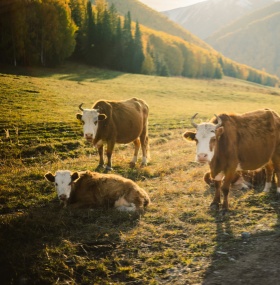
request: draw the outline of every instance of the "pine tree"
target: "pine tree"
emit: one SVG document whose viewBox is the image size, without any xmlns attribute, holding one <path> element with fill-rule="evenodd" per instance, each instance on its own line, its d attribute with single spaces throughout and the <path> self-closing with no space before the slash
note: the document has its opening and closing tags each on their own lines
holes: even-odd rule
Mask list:
<svg viewBox="0 0 280 285">
<path fill-rule="evenodd" d="M 95 62 L 95 28 L 94 15 L 92 9 L 92 5 L 90 1 L 87 2 L 86 25 L 86 37 L 85 56 L 85 60 L 90 64 L 94 64 Z"/>
<path fill-rule="evenodd" d="M 123 70 L 129 72 L 133 71 L 132 70 L 133 52 L 134 41 L 133 40 L 131 28 L 131 16 L 129 11 L 125 16 L 123 30 L 122 35 L 123 39 L 122 43 L 123 43 L 124 54 L 123 63 Z"/>
<path fill-rule="evenodd" d="M 142 39 L 141 33 L 138 21 L 137 20 L 136 25 L 134 41 L 133 53 L 132 66 L 132 72 L 136 73 L 140 73 L 142 69 L 142 65 L 145 57 L 144 56 L 143 50 Z"/>
</svg>

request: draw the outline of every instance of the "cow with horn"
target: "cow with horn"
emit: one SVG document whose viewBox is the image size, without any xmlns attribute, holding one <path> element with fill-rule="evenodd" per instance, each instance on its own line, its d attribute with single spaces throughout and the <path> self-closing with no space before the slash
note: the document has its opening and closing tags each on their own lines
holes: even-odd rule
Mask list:
<svg viewBox="0 0 280 285">
<path fill-rule="evenodd" d="M 99 155 L 99 166 L 96 168 L 104 167 L 103 149 L 103 145 L 107 143 L 107 148 L 106 152 L 107 156 L 107 165 L 105 166 L 106 170 L 112 170 L 112 153 L 116 143 L 125 144 L 133 142 L 135 147 L 134 155 L 130 163 L 130 167 L 134 167 L 137 161 L 138 153 L 141 145 L 142 153 L 142 161 L 141 166 L 147 165 L 147 161 L 149 145 L 148 140 L 148 120 L 149 108 L 145 101 L 133 97 L 132 99 L 120 101 L 112 101 L 102 100 L 98 101 L 94 104 L 92 109 L 83 109 L 80 103 L 79 108 L 82 112 L 82 114 L 78 113 L 75 117 L 83 123 L 83 128 L 84 138 L 91 143 L 97 148 Z"/>
<path fill-rule="evenodd" d="M 214 180 L 215 188 L 215 195 L 210 207 L 213 209 L 218 209 L 221 202 L 220 193 L 222 190 L 223 196 L 222 210 L 224 214 L 228 209 L 228 197 L 230 184 L 236 178 L 236 171 L 243 170 L 255 170 L 264 167 L 266 174 L 266 183 L 263 191 L 268 192 L 271 188 L 273 173 L 275 171 L 277 178 L 277 193 L 280 193 L 280 117 L 275 111 L 268 109 L 263 109 L 241 114 L 226 114 L 224 113 L 214 117 L 210 122 L 197 124 L 194 121 L 196 114 L 191 118 L 191 122 L 197 131 L 186 131 L 183 135 L 184 139 L 195 141 L 197 145 L 196 152 L 196 161 L 203 163 L 209 163 L 211 176 Z"/>
</svg>

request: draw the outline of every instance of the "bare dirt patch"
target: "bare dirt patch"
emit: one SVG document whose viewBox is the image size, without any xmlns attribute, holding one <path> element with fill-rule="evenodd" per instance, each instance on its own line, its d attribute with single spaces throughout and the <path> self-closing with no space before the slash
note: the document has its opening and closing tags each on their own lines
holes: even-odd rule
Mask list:
<svg viewBox="0 0 280 285">
<path fill-rule="evenodd" d="M 247 242 L 251 244 L 250 249 L 243 252 L 241 257 L 237 259 L 227 263 L 219 268 L 208 273 L 203 283 L 205 285 L 232 284 L 237 285 L 235 284 L 270 285 L 280 284 L 280 270 L 279 266 L 280 254 L 280 249 L 279 245 L 280 239 L 280 234 L 275 234 L 270 236 L 262 236 L 249 238 Z"/>
</svg>

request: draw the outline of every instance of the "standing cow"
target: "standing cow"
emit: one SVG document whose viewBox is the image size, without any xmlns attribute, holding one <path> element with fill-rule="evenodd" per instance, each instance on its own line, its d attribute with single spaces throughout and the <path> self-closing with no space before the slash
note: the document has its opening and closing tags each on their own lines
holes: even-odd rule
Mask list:
<svg viewBox="0 0 280 285">
<path fill-rule="evenodd" d="M 275 111 L 267 109 L 245 113 L 241 115 L 235 114 L 221 114 L 215 117 L 208 123 L 195 124 L 194 121 L 196 114 L 191 118 L 192 125 L 196 128 L 196 132 L 190 132 L 188 131 L 183 134 L 184 138 L 196 141 L 197 146 L 196 155 L 197 162 L 209 162 L 211 175 L 215 182 L 215 194 L 213 202 L 211 204 L 211 208 L 218 209 L 220 202 L 220 190 L 222 190 L 224 198 L 222 206 L 223 212 L 228 211 L 228 199 L 229 187 L 235 176 L 236 170 L 255 170 L 264 167 L 266 172 L 266 181 L 264 191 L 268 192 L 270 188 L 274 169 L 277 177 L 277 193 L 280 193 L 280 117 Z"/>
<path fill-rule="evenodd" d="M 95 103 L 92 109 L 83 109 L 81 104 L 78 108 L 84 113 L 75 115 L 83 124 L 84 138 L 98 149 L 99 157 L 99 168 L 104 166 L 103 149 L 103 143 L 107 144 L 107 160 L 106 170 L 112 170 L 112 162 L 111 158 L 115 143 L 125 144 L 130 142 L 134 142 L 135 149 L 133 158 L 129 166 L 134 167 L 136 162 L 140 146 L 141 144 L 142 152 L 142 162 L 141 166 L 147 165 L 147 159 L 149 146 L 148 139 L 148 117 L 149 109 L 147 104 L 143 100 L 135 98 L 122 101 L 114 101 L 100 100 Z"/>
</svg>

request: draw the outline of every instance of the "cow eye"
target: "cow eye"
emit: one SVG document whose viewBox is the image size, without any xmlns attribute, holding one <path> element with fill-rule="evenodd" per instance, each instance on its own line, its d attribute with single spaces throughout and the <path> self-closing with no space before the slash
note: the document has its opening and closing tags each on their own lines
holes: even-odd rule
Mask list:
<svg viewBox="0 0 280 285">
<path fill-rule="evenodd" d="M 70 186 L 72 183 L 71 181 L 68 185 Z"/>
<path fill-rule="evenodd" d="M 95 121 L 94 124 L 97 125 L 97 121 Z"/>
<path fill-rule="evenodd" d="M 215 133 L 215 130 L 211 130 L 212 133 Z"/>
<path fill-rule="evenodd" d="M 56 186 L 58 186 L 58 183 L 55 183 Z"/>
</svg>

